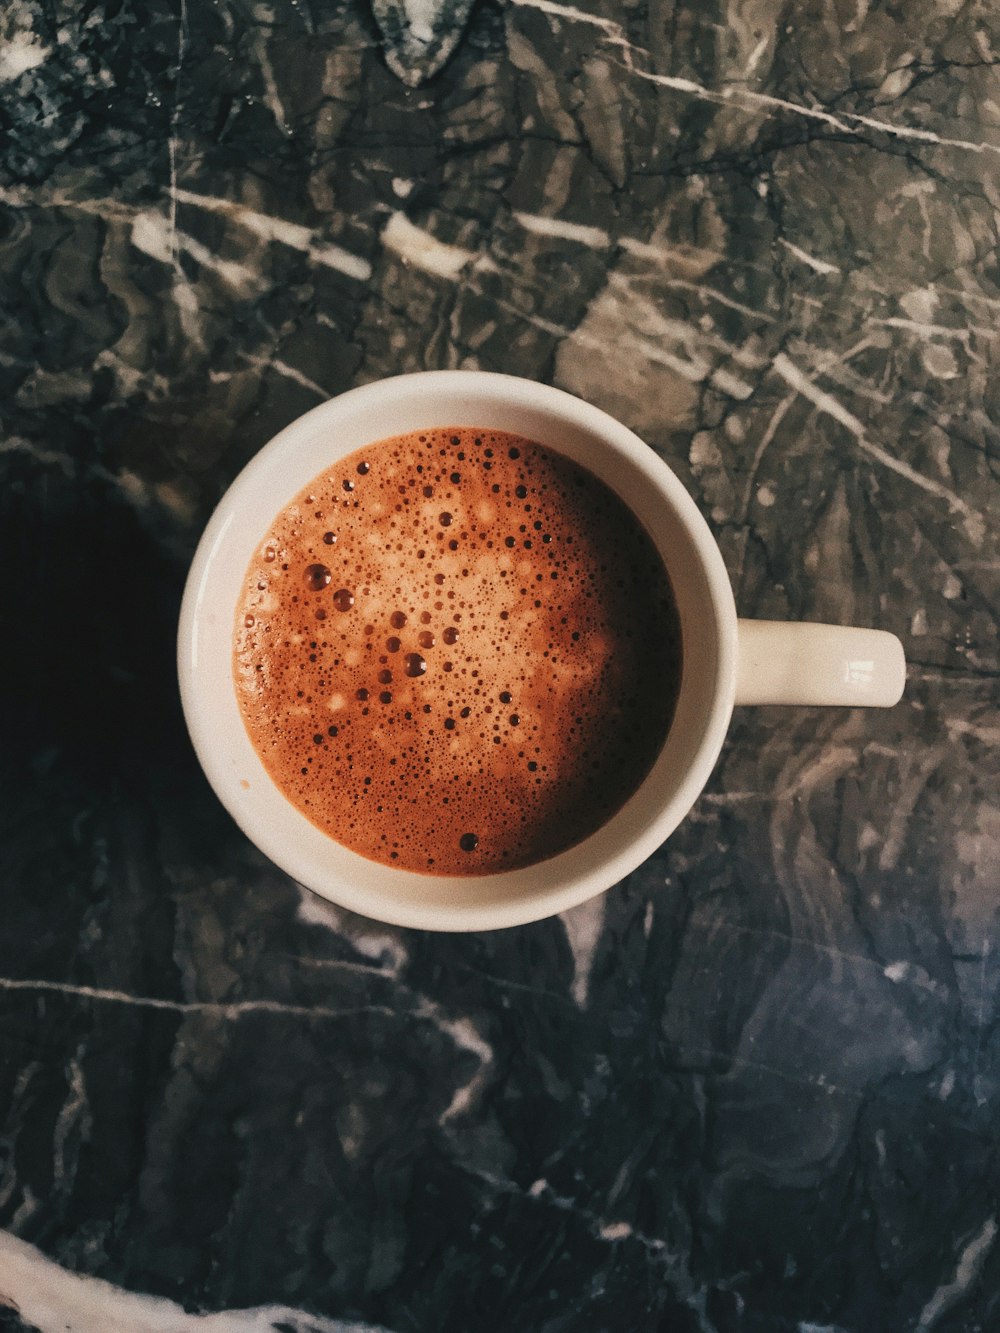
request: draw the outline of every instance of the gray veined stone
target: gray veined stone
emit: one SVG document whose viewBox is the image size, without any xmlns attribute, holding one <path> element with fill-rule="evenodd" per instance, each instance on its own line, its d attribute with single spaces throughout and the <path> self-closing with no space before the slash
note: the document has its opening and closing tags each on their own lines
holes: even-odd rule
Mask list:
<svg viewBox="0 0 1000 1333">
<path fill-rule="evenodd" d="M 429 79 L 444 66 L 465 32 L 474 0 L 372 0 L 372 10 L 383 39 L 383 49 L 388 66 L 408 87 L 415 87 Z"/>
</svg>

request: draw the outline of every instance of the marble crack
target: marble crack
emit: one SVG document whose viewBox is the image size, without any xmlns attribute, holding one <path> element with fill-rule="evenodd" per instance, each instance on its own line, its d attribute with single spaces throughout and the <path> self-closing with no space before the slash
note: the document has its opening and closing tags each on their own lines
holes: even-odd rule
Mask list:
<svg viewBox="0 0 1000 1333">
<path fill-rule="evenodd" d="M 650 1259 L 666 1269 L 666 1277 L 676 1298 L 684 1303 L 697 1317 L 700 1333 L 716 1333 L 716 1326 L 708 1321 L 705 1312 L 705 1288 L 696 1284 L 685 1256 L 688 1246 L 673 1247 L 663 1238 L 644 1233 L 623 1219 L 608 1219 L 570 1196 L 558 1194 L 545 1178 L 539 1178 L 526 1190 L 515 1182 L 487 1171 L 466 1166 L 467 1173 L 499 1194 L 533 1202 L 577 1219 L 594 1238 L 610 1245 L 626 1243 L 641 1247 Z"/>
<path fill-rule="evenodd" d="M 286 137 L 291 137 L 293 132 L 290 126 L 267 49 L 266 39 L 261 35 L 255 43 L 255 48 L 260 67 L 264 90 L 264 100 L 270 111 L 280 132 Z"/>
<path fill-rule="evenodd" d="M 178 130 L 181 105 L 181 80 L 186 47 L 187 31 L 187 15 L 186 0 L 180 0 L 178 23 L 178 50 L 173 103 L 170 119 L 170 131 L 168 140 L 170 261 L 179 278 L 183 279 L 176 240 L 177 196 L 177 156 Z"/>
<path fill-rule="evenodd" d="M 864 424 L 831 394 L 819 388 L 783 351 L 773 359 L 772 368 L 789 386 L 808 400 L 822 413 L 831 417 L 845 428 L 864 452 L 913 484 L 947 503 L 949 508 L 963 516 L 970 536 L 978 545 L 986 531 L 983 517 L 958 495 L 942 484 L 924 475 L 867 438 Z"/>
<path fill-rule="evenodd" d="M 372 1015 L 399 1019 L 414 1018 L 431 1023 L 451 1039 L 455 1047 L 474 1056 L 479 1064 L 471 1078 L 457 1088 L 439 1120 L 442 1126 L 471 1109 L 495 1062 L 492 1049 L 469 1018 L 448 1018 L 433 1001 L 423 1000 L 413 1010 L 398 1010 L 386 1005 L 362 1005 L 336 1009 L 324 1006 L 304 1006 L 263 999 L 229 1003 L 215 1002 L 188 1002 L 141 996 L 109 989 L 35 979 L 0 978 L 0 991 L 68 995 L 76 998 L 186 1015 L 209 1015 L 230 1022 L 261 1014 L 326 1021 Z"/>
<path fill-rule="evenodd" d="M 629 65 L 624 67 L 630 74 L 664 88 L 723 106 L 736 106 L 745 111 L 785 112 L 826 126 L 837 133 L 864 141 L 859 127 L 870 129 L 897 139 L 939 147 L 973 152 L 978 154 L 989 153 L 1000 155 L 1000 145 L 945 137 L 933 131 L 898 124 L 858 113 L 842 112 L 835 114 L 818 107 L 812 107 L 733 84 L 713 89 L 686 78 L 659 74 Z"/>
<path fill-rule="evenodd" d="M 794 1073 L 763 1061 L 743 1057 L 736 1051 L 730 1052 L 709 1047 L 684 1046 L 679 1052 L 677 1061 L 672 1067 L 679 1074 L 693 1074 L 722 1079 L 728 1079 L 745 1072 L 764 1074 L 795 1086 L 819 1090 L 831 1096 L 841 1096 L 851 1101 L 860 1102 L 863 1098 L 863 1093 L 831 1082 L 822 1074 L 812 1076 L 802 1073 Z M 702 1060 L 708 1062 L 708 1068 L 682 1063 L 686 1060 Z M 710 1066 L 714 1060 L 725 1061 L 726 1069 L 714 1070 Z"/>
<path fill-rule="evenodd" d="M 628 1223 L 620 1220 L 608 1220 L 571 1197 L 557 1194 L 546 1179 L 538 1179 L 526 1190 L 513 1181 L 486 1171 L 467 1167 L 469 1174 L 499 1194 L 532 1200 L 561 1212 L 568 1213 L 582 1221 L 594 1236 L 610 1243 L 628 1239 L 642 1246 L 649 1252 L 670 1263 L 678 1262 L 665 1240 L 639 1232 Z"/>
<path fill-rule="evenodd" d="M 308 390 L 324 401 L 328 400 L 332 395 L 332 391 L 326 389 L 297 369 L 280 358 L 274 357 L 252 356 L 248 354 L 243 354 L 242 359 L 248 364 L 261 371 L 270 369 L 282 377 L 291 381 Z"/>
<path fill-rule="evenodd" d="M 883 874 L 895 869 L 903 852 L 915 808 L 933 774 L 938 770 L 940 764 L 947 761 L 947 748 L 942 746 L 933 746 L 903 779 L 892 803 L 888 820 L 883 832 L 883 839 L 878 858 L 878 867 Z"/>
<path fill-rule="evenodd" d="M 865 955 L 849 952 L 833 946 L 779 931 L 730 924 L 725 927 L 726 933 L 777 940 L 793 946 L 802 947 L 825 954 L 839 961 L 846 961 L 862 967 L 872 968 L 880 974 L 884 974 L 884 964 Z"/>
<path fill-rule="evenodd" d="M 461 964 L 462 970 L 468 974 L 479 978 L 495 988 L 523 993 L 544 1001 L 553 1002 L 575 1012 L 578 1008 L 573 999 L 565 994 L 502 977 L 467 964 Z"/>
<path fill-rule="evenodd" d="M 796 394 L 792 393 L 788 395 L 778 403 L 759 441 L 749 469 L 743 499 L 741 521 L 746 524 L 755 483 L 764 454 L 773 440 L 783 419 L 796 400 Z M 743 568 L 742 554 L 738 576 L 742 578 Z"/>
<path fill-rule="evenodd" d="M 273 1000 L 261 999 L 227 1003 L 214 1001 L 180 1001 L 132 994 L 115 990 L 41 979 L 0 978 L 0 991 L 66 995 L 76 998 L 185 1015 L 203 1014 L 233 1021 L 260 1014 L 328 1021 L 376 1014 L 397 1019 L 413 1018 L 431 1023 L 448 1036 L 456 1047 L 474 1056 L 479 1066 L 469 1080 L 458 1087 L 440 1118 L 442 1125 L 470 1109 L 494 1066 L 494 1051 L 468 1017 L 450 1018 L 434 1002 L 419 996 L 414 1009 L 402 1010 L 385 1005 L 363 1005 L 341 1008 L 295 1005 Z"/>
<path fill-rule="evenodd" d="M 274 1000 L 260 999 L 226 1003 L 214 1001 L 180 1001 L 148 996 L 142 996 L 111 989 L 41 979 L 0 977 L 0 990 L 10 992 L 45 993 L 65 995 L 94 1001 L 182 1014 L 199 1014 L 214 1015 L 231 1021 L 257 1014 L 270 1014 L 312 1019 L 333 1020 L 369 1014 L 399 1016 L 397 1011 L 385 1005 L 367 1005 L 336 1009 L 330 1007 L 294 1005 Z"/>
<path fill-rule="evenodd" d="M 305 965 L 365 974 L 374 978 L 391 982 L 398 993 L 404 992 L 411 997 L 413 1008 L 409 1011 L 414 1017 L 433 1024 L 452 1041 L 456 1048 L 474 1056 L 479 1066 L 467 1081 L 456 1089 L 449 1104 L 438 1119 L 442 1126 L 472 1108 L 496 1063 L 493 1049 L 468 1016 L 450 1017 L 439 1004 L 400 981 L 398 976 L 403 960 L 399 961 L 395 970 L 390 971 L 346 960 L 333 959 L 299 958 Z"/>
<path fill-rule="evenodd" d="M 512 0 L 515 7 L 529 7 L 538 10 L 551 18 L 567 21 L 598 28 L 603 34 L 608 44 L 623 48 L 627 56 L 634 52 L 645 55 L 649 54 L 645 49 L 637 46 L 627 38 L 621 25 L 615 21 L 585 11 L 571 5 L 559 3 L 554 0 Z"/>
</svg>

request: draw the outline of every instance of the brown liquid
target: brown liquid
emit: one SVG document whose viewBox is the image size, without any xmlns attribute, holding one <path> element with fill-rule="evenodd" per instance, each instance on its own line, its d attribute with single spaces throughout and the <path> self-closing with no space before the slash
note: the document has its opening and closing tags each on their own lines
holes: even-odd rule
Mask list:
<svg viewBox="0 0 1000 1333">
<path fill-rule="evenodd" d="M 469 427 L 405 434 L 354 453 L 320 476 L 277 516 L 248 570 L 234 625 L 234 678 L 247 731 L 269 774 L 288 799 L 324 832 L 367 858 L 415 871 L 451 875 L 497 872 L 543 860 L 585 838 L 621 807 L 649 771 L 669 729 L 680 681 L 680 627 L 664 565 L 648 536 L 626 506 L 598 478 L 553 451 L 521 437 Z"/>
</svg>

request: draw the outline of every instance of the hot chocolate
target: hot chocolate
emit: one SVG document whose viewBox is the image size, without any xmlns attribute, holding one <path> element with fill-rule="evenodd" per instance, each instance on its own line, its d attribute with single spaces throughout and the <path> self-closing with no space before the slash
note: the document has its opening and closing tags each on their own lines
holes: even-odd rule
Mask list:
<svg viewBox="0 0 1000 1333">
<path fill-rule="evenodd" d="M 646 776 L 666 738 L 681 680 L 680 629 L 667 572 L 650 538 L 624 503 L 596 476 L 547 447 L 515 435 L 464 427 L 417 432 L 379 442 L 344 459 L 318 477 L 277 515 L 248 569 L 234 630 L 234 678 L 246 729 L 269 774 L 290 802 L 332 838 L 370 859 L 414 871 L 452 876 L 498 872 L 542 860 L 582 840 L 614 815 Z"/>
</svg>

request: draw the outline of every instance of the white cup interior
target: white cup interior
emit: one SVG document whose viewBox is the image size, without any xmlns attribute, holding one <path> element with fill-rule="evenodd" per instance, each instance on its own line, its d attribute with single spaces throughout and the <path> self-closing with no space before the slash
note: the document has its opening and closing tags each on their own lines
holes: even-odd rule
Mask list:
<svg viewBox="0 0 1000 1333">
<path fill-rule="evenodd" d="M 441 930 L 482 930 L 525 923 L 560 912 L 610 887 L 639 865 L 671 833 L 698 796 L 716 760 L 730 718 L 735 686 L 736 618 L 731 589 L 718 548 L 694 503 L 674 474 L 638 437 L 602 412 L 559 390 L 511 377 L 475 372 L 429 372 L 386 380 L 346 393 L 299 418 L 262 449 L 230 486 L 205 530 L 190 571 L 182 605 L 178 647 L 179 676 L 185 716 L 198 757 L 217 795 L 248 837 L 295 880 L 343 907 L 392 924 Z M 470 426 L 520 433 L 564 454 L 596 473 L 631 507 L 659 548 L 673 585 L 681 622 L 683 662 L 681 687 L 672 726 L 650 774 L 618 813 L 581 843 L 533 866 L 487 876 L 433 876 L 399 870 L 362 858 L 317 829 L 285 799 L 267 774 L 243 727 L 232 678 L 232 637 L 236 604 L 250 559 L 279 510 L 318 474 L 349 453 L 391 435 L 443 426 Z"/>
</svg>

